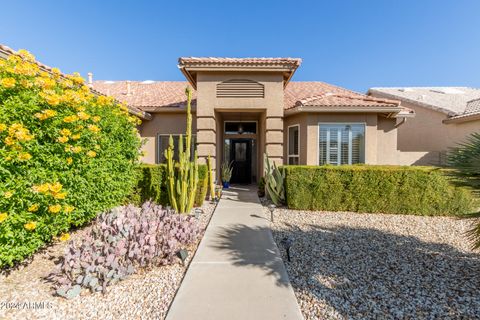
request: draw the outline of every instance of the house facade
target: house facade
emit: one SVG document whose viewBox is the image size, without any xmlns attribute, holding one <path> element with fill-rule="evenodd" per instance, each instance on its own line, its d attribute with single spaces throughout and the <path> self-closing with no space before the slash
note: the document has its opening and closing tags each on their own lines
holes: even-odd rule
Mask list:
<svg viewBox="0 0 480 320">
<path fill-rule="evenodd" d="M 445 165 L 448 150 L 467 140 L 470 135 L 475 132 L 480 132 L 480 89 L 465 87 L 391 87 L 389 88 L 372 88 L 368 91 L 370 96 L 383 99 L 393 99 L 401 101 L 401 105 L 415 111 L 415 118 L 409 119 L 405 124 L 398 128 L 398 139 L 397 146 L 399 151 L 398 156 L 401 163 L 409 165 Z"/>
<path fill-rule="evenodd" d="M 178 142 L 178 137 L 186 132 L 186 102 L 185 89 L 188 85 L 194 89 L 192 108 L 194 139 L 200 162 L 205 162 L 208 156 L 212 157 L 214 169 L 219 168 L 223 162 L 233 163 L 232 183 L 255 183 L 263 173 L 263 153 L 278 164 L 334 165 L 364 163 L 369 164 L 400 164 L 397 147 L 397 131 L 406 119 L 416 116 L 414 111 L 405 107 L 397 100 L 373 97 L 321 82 L 293 82 L 291 78 L 301 63 L 301 59 L 291 58 L 195 58 L 179 58 L 178 66 L 187 81 L 93 81 L 93 75 L 88 73 L 88 84 L 94 93 L 109 95 L 126 104 L 130 112 L 143 120 L 138 131 L 144 142 L 142 162 L 147 163 L 162 163 L 170 135 Z M 0 58 L 5 58 L 17 52 L 6 46 L 0 44 Z M 38 62 L 42 71 L 51 72 L 51 68 Z M 218 180 L 221 174 L 217 169 Z"/>
<path fill-rule="evenodd" d="M 328 163 L 333 165 L 362 163 L 373 164 L 397 164 L 397 129 L 405 117 L 414 117 L 414 112 L 400 105 L 399 101 L 368 96 L 322 82 L 294 82 L 290 80 L 301 63 L 300 59 L 288 58 L 179 58 L 178 67 L 186 78 L 186 82 L 140 81 L 94 81 L 90 84 L 95 90 L 114 97 L 148 114 L 149 119 L 145 119 L 139 128 L 140 134 L 145 141 L 143 161 L 147 163 L 161 163 L 164 159 L 163 153 L 168 145 L 168 136 L 184 134 L 186 127 L 186 105 L 185 88 L 190 85 L 194 90 L 193 107 L 193 128 L 199 158 L 202 162 L 210 155 L 217 169 L 224 162 L 234 161 L 233 183 L 249 183 L 257 181 L 263 171 L 263 153 L 279 164 L 294 164 L 315 165 Z"/>
</svg>

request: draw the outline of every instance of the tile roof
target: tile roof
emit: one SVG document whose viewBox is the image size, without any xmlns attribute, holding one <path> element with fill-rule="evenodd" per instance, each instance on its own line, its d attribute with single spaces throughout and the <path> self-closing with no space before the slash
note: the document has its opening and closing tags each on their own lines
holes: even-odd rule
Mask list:
<svg viewBox="0 0 480 320">
<path fill-rule="evenodd" d="M 150 112 L 158 111 L 166 107 L 181 107 L 185 105 L 186 101 L 184 92 L 188 82 L 159 81 L 155 82 L 149 81 L 140 82 L 134 81 L 130 81 L 131 92 L 127 95 L 127 81 L 94 81 L 93 88 L 107 95 L 111 95 L 121 101 L 145 111 Z M 290 82 L 285 89 L 284 104 L 285 109 L 291 109 L 297 106 L 356 106 L 365 107 L 398 107 L 399 103 L 398 101 L 374 98 L 339 87 L 321 82 Z M 196 104 L 196 93 L 194 90 L 193 95 L 193 104 Z"/>
<path fill-rule="evenodd" d="M 380 99 L 367 96 L 363 94 L 357 93 L 347 89 L 321 82 L 292 82 L 285 88 L 285 109 L 290 109 L 299 106 L 333 106 L 337 107 L 341 106 L 370 107 L 398 107 L 400 103 L 394 100 Z"/>
<path fill-rule="evenodd" d="M 457 122 L 475 120 L 480 120 L 480 99 L 475 99 L 468 102 L 464 113 L 455 116 L 449 117 L 443 121 L 446 123 L 453 122 Z"/>
<path fill-rule="evenodd" d="M 479 99 L 475 99 L 468 102 L 467 101 L 467 106 L 465 110 L 464 114 L 479 113 L 480 113 L 480 97 Z"/>
<path fill-rule="evenodd" d="M 93 88 L 107 95 L 110 95 L 123 102 L 129 105 L 134 106 L 148 112 L 155 111 L 160 108 L 171 107 L 181 107 L 186 105 L 185 89 L 189 84 L 185 81 L 130 81 L 130 94 L 128 94 L 127 81 L 93 81 Z M 193 91 L 192 104 L 196 104 L 196 91 Z"/>
<path fill-rule="evenodd" d="M 299 58 L 269 58 L 265 57 L 259 58 L 239 58 L 217 57 L 180 57 L 179 60 L 179 66 L 198 65 L 203 65 L 210 66 L 214 65 L 227 66 L 280 66 L 296 68 L 301 64 L 302 60 Z"/>
<path fill-rule="evenodd" d="M 466 87 L 389 87 L 387 88 L 372 88 L 369 90 L 369 94 L 388 98 L 397 99 L 407 102 L 420 105 L 433 110 L 444 113 L 451 117 L 461 115 L 467 112 L 468 103 L 473 100 L 480 99 L 480 90 L 478 89 Z"/>
</svg>

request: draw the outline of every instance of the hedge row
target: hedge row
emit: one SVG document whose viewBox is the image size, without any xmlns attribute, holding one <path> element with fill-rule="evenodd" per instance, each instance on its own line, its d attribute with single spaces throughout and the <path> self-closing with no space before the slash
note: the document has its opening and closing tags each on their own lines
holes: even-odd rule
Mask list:
<svg viewBox="0 0 480 320">
<path fill-rule="evenodd" d="M 167 171 L 166 173 L 167 168 L 165 164 L 157 164 L 153 165 L 149 164 L 143 164 L 139 166 L 137 174 L 137 183 L 133 193 L 128 197 L 127 201 L 139 205 L 148 200 L 152 200 L 156 203 L 166 206 L 169 204 L 167 187 L 166 183 Z M 199 180 L 195 197 L 195 206 L 201 206 L 206 197 L 208 188 L 208 171 L 206 165 L 199 165 Z"/>
<path fill-rule="evenodd" d="M 294 209 L 334 211 L 346 211 L 380 213 L 414 214 L 423 215 L 458 215 L 470 212 L 474 204 L 473 199 L 469 191 L 463 188 L 453 186 L 445 175 L 438 168 L 426 167 L 352 165 L 354 166 L 285 166 L 281 168 L 286 171 L 286 194 L 288 207 Z"/>
</svg>

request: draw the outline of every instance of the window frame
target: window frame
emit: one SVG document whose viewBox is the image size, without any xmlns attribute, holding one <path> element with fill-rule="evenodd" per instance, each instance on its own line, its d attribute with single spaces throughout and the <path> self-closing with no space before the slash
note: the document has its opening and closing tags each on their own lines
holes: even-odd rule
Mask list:
<svg viewBox="0 0 480 320">
<path fill-rule="evenodd" d="M 300 124 L 298 123 L 288 126 L 287 127 L 287 165 L 290 165 L 290 158 L 297 158 L 298 160 L 298 164 L 300 164 L 300 129 Z M 297 141 L 298 145 L 298 154 L 290 154 L 290 128 L 292 128 L 293 127 L 297 127 L 298 129 L 298 137 Z"/>
<path fill-rule="evenodd" d="M 155 160 L 156 164 L 162 164 L 162 162 L 160 162 L 160 137 L 168 137 L 173 136 L 173 137 L 182 135 L 182 136 L 186 137 L 184 133 L 178 134 L 170 133 L 172 134 L 157 133 L 156 138 L 156 158 Z M 196 139 L 196 134 L 192 134 L 192 140 L 194 147 L 192 155 L 193 158 L 194 152 L 196 149 L 197 144 Z"/>
<path fill-rule="evenodd" d="M 249 136 L 257 135 L 259 131 L 258 121 L 256 120 L 236 120 L 238 121 L 232 120 L 227 120 L 223 121 L 223 133 L 225 136 L 242 135 L 251 135 Z M 227 133 L 226 130 L 226 124 L 228 123 L 255 123 L 255 132 L 257 133 L 241 133 L 243 134 L 237 133 Z"/>
<path fill-rule="evenodd" d="M 345 126 L 350 125 L 362 125 L 364 129 L 364 163 L 366 163 L 366 159 L 367 139 L 367 126 L 366 122 L 318 122 L 317 127 L 317 159 L 316 164 L 321 166 L 320 161 L 320 131 L 321 125 L 336 125 L 341 126 L 341 125 Z M 349 149 L 349 153 L 353 152 Z M 342 164 L 338 164 L 336 165 L 340 165 Z"/>
</svg>

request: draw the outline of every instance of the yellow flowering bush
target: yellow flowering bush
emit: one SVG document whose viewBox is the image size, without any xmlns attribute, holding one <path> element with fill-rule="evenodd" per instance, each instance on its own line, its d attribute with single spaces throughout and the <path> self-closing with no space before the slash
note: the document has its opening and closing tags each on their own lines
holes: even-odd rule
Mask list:
<svg viewBox="0 0 480 320">
<path fill-rule="evenodd" d="M 120 204 L 131 191 L 135 183 L 135 170 L 138 161 L 140 141 L 135 130 L 138 120 L 132 121 L 125 108 L 109 97 L 93 95 L 79 74 L 65 75 L 55 68 L 48 72 L 41 70 L 34 57 L 26 51 L 20 50 L 17 55 L 12 55 L 6 60 L 0 59 L 0 268 L 10 266 L 35 252 L 39 248 L 55 238 L 67 239 L 67 231 L 74 226 L 79 226 L 91 220 L 98 213 Z"/>
</svg>

